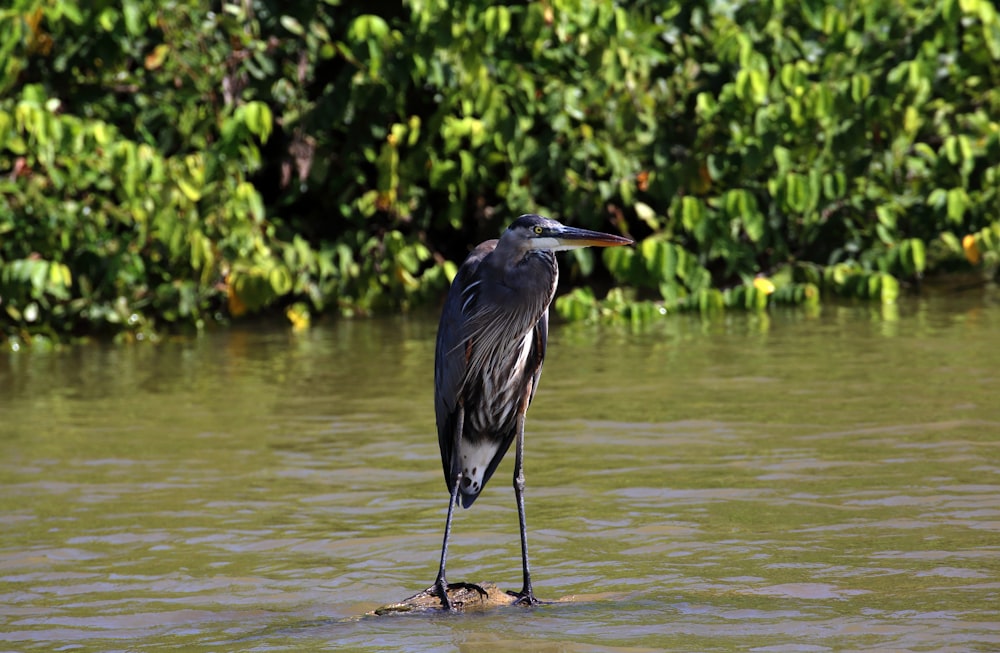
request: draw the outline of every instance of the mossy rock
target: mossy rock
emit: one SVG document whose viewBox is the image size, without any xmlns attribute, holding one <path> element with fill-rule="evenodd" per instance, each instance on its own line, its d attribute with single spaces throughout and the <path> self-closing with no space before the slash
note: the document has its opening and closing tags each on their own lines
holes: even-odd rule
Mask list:
<svg viewBox="0 0 1000 653">
<path fill-rule="evenodd" d="M 514 605 L 518 598 L 517 594 L 502 590 L 493 582 L 483 582 L 478 584 L 468 583 L 453 583 L 448 585 L 448 597 L 454 611 L 462 612 L 481 611 Z M 395 614 L 417 613 L 443 610 L 442 600 L 433 586 L 397 603 L 387 604 L 376 609 L 368 614 L 380 616 Z"/>
</svg>

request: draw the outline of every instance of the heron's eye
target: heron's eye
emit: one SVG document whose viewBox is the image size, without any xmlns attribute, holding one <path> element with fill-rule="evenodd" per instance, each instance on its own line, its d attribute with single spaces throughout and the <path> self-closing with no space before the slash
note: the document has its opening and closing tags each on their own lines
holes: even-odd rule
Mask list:
<svg viewBox="0 0 1000 653">
<path fill-rule="evenodd" d="M 535 226 L 533 229 L 536 234 L 541 235 L 543 232 L 543 227 L 541 226 Z"/>
</svg>

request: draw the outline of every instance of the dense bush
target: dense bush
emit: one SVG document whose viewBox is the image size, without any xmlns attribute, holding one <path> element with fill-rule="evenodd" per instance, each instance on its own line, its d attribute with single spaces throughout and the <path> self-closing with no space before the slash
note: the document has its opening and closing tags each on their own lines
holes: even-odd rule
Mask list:
<svg viewBox="0 0 1000 653">
<path fill-rule="evenodd" d="M 567 0 L 505 5 L 414 0 L 401 4 L 248 0 L 207 6 L 194 0 L 74 3 L 67 0 L 16 0 L 0 13 L 0 310 L 7 335 L 20 337 L 101 332 L 145 334 L 169 324 L 199 324 L 249 312 L 282 310 L 297 324 L 319 311 L 361 312 L 401 308 L 439 298 L 468 244 L 494 235 L 514 216 L 530 210 L 588 227 L 627 232 L 640 241 L 635 249 L 575 252 L 566 269 L 569 282 L 607 272 L 624 288 L 601 306 L 604 313 L 653 316 L 665 309 L 817 302 L 821 291 L 893 300 L 900 287 L 932 269 L 977 265 L 993 278 L 1000 258 L 1000 18 L 989 0 L 818 2 L 630 2 Z M 569 318 L 598 315 L 598 301 L 581 290 L 561 299 L 559 310 Z"/>
</svg>

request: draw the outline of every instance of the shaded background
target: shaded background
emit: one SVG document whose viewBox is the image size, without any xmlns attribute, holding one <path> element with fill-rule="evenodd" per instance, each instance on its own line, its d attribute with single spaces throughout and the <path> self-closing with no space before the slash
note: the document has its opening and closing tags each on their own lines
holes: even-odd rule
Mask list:
<svg viewBox="0 0 1000 653">
<path fill-rule="evenodd" d="M 579 225 L 632 235 L 640 247 L 606 254 L 577 253 L 562 264 L 565 285 L 624 286 L 628 291 L 600 307 L 618 316 L 652 318 L 642 299 L 667 309 L 806 304 L 836 293 L 891 301 L 928 271 L 979 268 L 994 279 L 1000 250 L 1000 64 L 1000 19 L 992 2 L 633 2 L 563 1 L 488 3 L 298 1 L 77 3 L 15 0 L 0 24 L 0 307 L 8 337 L 61 339 L 90 332 L 149 336 L 174 325 L 197 326 L 257 311 L 285 314 L 296 325 L 323 311 L 351 315 L 436 303 L 469 245 L 491 236 L 520 213 L 538 212 Z M 565 317 L 591 316 L 598 305 L 594 295 L 582 294 L 562 309 Z M 768 277 L 773 286 L 751 284 L 757 275 Z"/>
</svg>

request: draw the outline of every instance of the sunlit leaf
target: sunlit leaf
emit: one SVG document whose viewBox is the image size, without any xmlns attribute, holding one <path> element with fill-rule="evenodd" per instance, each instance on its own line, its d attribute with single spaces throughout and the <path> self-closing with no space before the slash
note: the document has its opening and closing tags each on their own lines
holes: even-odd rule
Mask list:
<svg viewBox="0 0 1000 653">
<path fill-rule="evenodd" d="M 282 15 L 279 21 L 284 28 L 297 36 L 304 36 L 305 30 L 299 21 L 295 17 L 287 15 Z"/>
<path fill-rule="evenodd" d="M 969 197 L 965 190 L 961 188 L 954 188 L 947 191 L 947 215 L 950 222 L 957 223 L 962 223 L 964 219 L 967 205 L 969 201 Z"/>
<path fill-rule="evenodd" d="M 981 259 L 981 255 L 975 235 L 969 234 L 963 237 L 961 245 L 966 258 L 972 265 L 977 265 Z"/>
<path fill-rule="evenodd" d="M 765 277 L 756 277 L 753 281 L 753 287 L 763 294 L 768 295 L 776 291 L 775 285 L 772 281 Z"/>
<path fill-rule="evenodd" d="M 271 288 L 276 296 L 283 296 L 292 291 L 292 279 L 287 269 L 283 266 L 279 266 L 274 267 L 268 274 L 268 278 Z"/>
<path fill-rule="evenodd" d="M 909 240 L 910 248 L 910 255 L 913 267 L 917 275 L 922 275 L 926 268 L 926 249 L 923 241 L 919 239 L 915 238 Z"/>
<path fill-rule="evenodd" d="M 287 308 L 285 312 L 286 317 L 291 324 L 294 331 L 301 331 L 309 328 L 311 321 L 311 316 L 307 305 L 301 302 L 297 302 Z"/>
<path fill-rule="evenodd" d="M 689 231 L 695 231 L 702 220 L 704 216 L 704 208 L 701 202 L 697 198 L 690 196 L 684 196 L 681 201 L 681 216 L 684 227 Z"/>
<path fill-rule="evenodd" d="M 899 295 L 899 284 L 895 277 L 887 274 L 883 274 L 878 277 L 881 281 L 880 294 L 880 298 L 883 303 L 895 303 Z"/>
<path fill-rule="evenodd" d="M 138 0 L 123 0 L 122 5 L 122 11 L 128 33 L 133 36 L 140 36 L 143 31 L 143 10 Z"/>
<path fill-rule="evenodd" d="M 641 202 L 636 202 L 634 205 L 634 209 L 638 217 L 652 229 L 655 230 L 659 229 L 660 224 L 655 212 L 648 204 Z"/>
<path fill-rule="evenodd" d="M 145 57 L 144 64 L 147 70 L 155 70 L 161 67 L 170 50 L 170 46 L 166 44 L 159 44 L 154 48 L 152 52 Z"/>
</svg>

